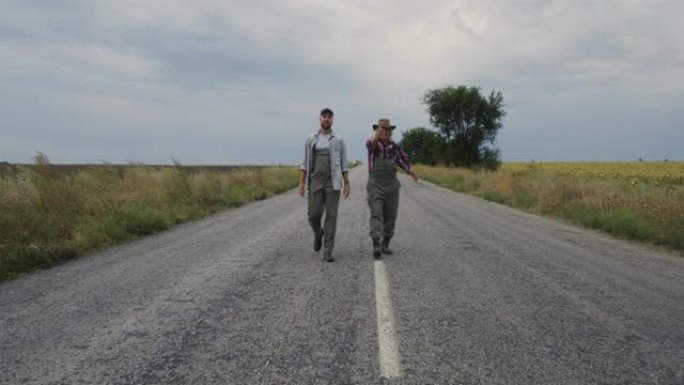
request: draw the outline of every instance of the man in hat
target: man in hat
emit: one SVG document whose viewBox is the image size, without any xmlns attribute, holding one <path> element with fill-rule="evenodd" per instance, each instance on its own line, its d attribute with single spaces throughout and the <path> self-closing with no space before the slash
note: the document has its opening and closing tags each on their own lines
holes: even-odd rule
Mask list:
<svg viewBox="0 0 684 385">
<path fill-rule="evenodd" d="M 370 234 L 373 244 L 373 254 L 375 258 L 380 258 L 382 253 L 387 254 L 394 254 L 388 245 L 393 235 L 398 211 L 399 195 L 399 189 L 400 185 L 396 175 L 397 166 L 402 167 L 416 182 L 420 179 L 412 169 L 408 157 L 398 144 L 392 141 L 392 132 L 396 126 L 390 124 L 390 119 L 383 118 L 378 120 L 378 124 L 373 124 L 374 134 L 367 142 L 369 176 L 367 184 L 367 196 L 370 213 Z"/>
<path fill-rule="evenodd" d="M 346 146 L 342 137 L 332 131 L 333 117 L 333 111 L 325 107 L 319 114 L 320 129 L 308 136 L 305 142 L 303 162 L 300 167 L 299 192 L 301 196 L 305 195 L 305 187 L 308 186 L 308 219 L 313 231 L 314 237 L 313 249 L 318 252 L 325 242 L 324 260 L 328 262 L 334 262 L 332 254 L 335 239 L 337 216 L 341 190 L 345 199 L 350 195 Z M 325 222 L 321 228 L 321 219 L 325 211 Z"/>
</svg>

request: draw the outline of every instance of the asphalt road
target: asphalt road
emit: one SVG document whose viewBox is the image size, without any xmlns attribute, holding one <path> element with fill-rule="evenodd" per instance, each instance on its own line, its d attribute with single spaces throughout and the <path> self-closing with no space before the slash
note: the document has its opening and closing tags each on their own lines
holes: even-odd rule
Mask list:
<svg viewBox="0 0 684 385">
<path fill-rule="evenodd" d="M 0 384 L 598 384 L 684 384 L 684 258 L 517 211 L 401 176 L 402 191 L 394 254 L 376 263 L 371 254 L 365 193 L 366 171 L 361 167 L 352 172 L 352 196 L 340 204 L 335 263 L 326 263 L 312 249 L 312 236 L 306 220 L 306 202 L 293 190 L 268 200 L 257 202 L 37 273 L 0 284 Z"/>
</svg>

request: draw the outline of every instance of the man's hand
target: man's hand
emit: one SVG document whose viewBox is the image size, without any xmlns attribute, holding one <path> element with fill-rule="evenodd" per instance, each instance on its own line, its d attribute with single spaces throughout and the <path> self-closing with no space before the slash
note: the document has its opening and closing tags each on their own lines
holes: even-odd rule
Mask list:
<svg viewBox="0 0 684 385">
<path fill-rule="evenodd" d="M 299 192 L 300 196 L 304 197 L 305 195 L 305 191 L 306 177 L 307 173 L 305 169 L 300 169 L 299 182 Z"/>
<path fill-rule="evenodd" d="M 419 177 L 412 169 L 408 174 L 413 178 L 414 182 L 418 182 L 420 178 Z"/>
<path fill-rule="evenodd" d="M 349 183 L 345 183 L 343 187 L 343 196 L 346 200 L 350 194 L 350 187 Z"/>
</svg>

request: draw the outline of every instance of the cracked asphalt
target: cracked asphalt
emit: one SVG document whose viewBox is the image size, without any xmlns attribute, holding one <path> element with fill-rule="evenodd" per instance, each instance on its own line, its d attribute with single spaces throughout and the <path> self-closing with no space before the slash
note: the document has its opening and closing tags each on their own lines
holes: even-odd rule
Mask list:
<svg viewBox="0 0 684 385">
<path fill-rule="evenodd" d="M 0 283 L 0 384 L 684 384 L 684 257 L 623 241 L 547 218 L 541 218 L 401 176 L 402 189 L 393 256 L 384 257 L 401 370 L 397 378 L 380 377 L 374 267 L 368 230 L 368 209 L 365 202 L 366 171 L 361 167 L 351 172 L 352 196 L 340 204 L 334 263 L 325 263 L 312 248 L 312 235 L 306 220 L 306 202 L 294 191 L 178 226 L 173 229 L 4 283 Z"/>
</svg>

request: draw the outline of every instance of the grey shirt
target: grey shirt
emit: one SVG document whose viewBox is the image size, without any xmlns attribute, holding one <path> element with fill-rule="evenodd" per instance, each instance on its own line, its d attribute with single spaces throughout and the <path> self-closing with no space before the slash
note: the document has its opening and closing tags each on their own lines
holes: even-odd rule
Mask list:
<svg viewBox="0 0 684 385">
<path fill-rule="evenodd" d="M 342 137 L 336 134 L 331 130 L 330 139 L 329 137 L 330 145 L 329 149 L 330 153 L 330 158 L 332 185 L 334 190 L 341 190 L 343 183 L 343 178 L 342 173 L 348 171 L 348 165 L 346 147 L 345 143 Z M 313 149 L 318 139 L 319 132 L 314 132 L 308 136 L 305 143 L 303 163 L 299 166 L 301 170 L 305 170 L 307 174 L 306 182 L 308 186 L 308 177 L 312 170 Z"/>
</svg>

